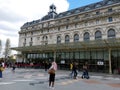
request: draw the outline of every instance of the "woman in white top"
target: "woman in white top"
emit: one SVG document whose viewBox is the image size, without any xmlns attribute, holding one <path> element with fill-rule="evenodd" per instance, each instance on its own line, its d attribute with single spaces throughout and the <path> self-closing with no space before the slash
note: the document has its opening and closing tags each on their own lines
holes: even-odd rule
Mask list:
<svg viewBox="0 0 120 90">
<path fill-rule="evenodd" d="M 55 71 L 57 70 L 57 65 L 55 61 L 53 62 L 52 63 L 52 64 L 50 68 L 48 69 L 51 70 L 51 68 L 54 72 L 54 73 L 49 73 L 49 87 L 52 88 L 50 87 L 54 88 L 55 77 Z"/>
</svg>

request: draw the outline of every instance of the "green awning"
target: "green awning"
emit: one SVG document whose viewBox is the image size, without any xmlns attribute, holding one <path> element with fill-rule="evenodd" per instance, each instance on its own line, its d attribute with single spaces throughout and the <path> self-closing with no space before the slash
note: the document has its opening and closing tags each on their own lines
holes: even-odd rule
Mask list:
<svg viewBox="0 0 120 90">
<path fill-rule="evenodd" d="M 68 43 L 55 44 L 41 45 L 31 46 L 17 47 L 12 47 L 11 49 L 13 50 L 25 52 L 29 52 L 33 51 L 37 52 L 35 51 L 42 52 L 57 51 L 69 51 L 73 50 L 73 51 L 77 50 L 81 50 L 96 49 L 100 49 L 109 48 L 113 49 L 120 48 L 120 38 L 115 39 L 117 38 L 109 38 L 111 39 L 107 39 L 101 40 L 102 39 L 96 40 L 90 41 L 92 40 L 88 41 L 85 41 Z"/>
</svg>

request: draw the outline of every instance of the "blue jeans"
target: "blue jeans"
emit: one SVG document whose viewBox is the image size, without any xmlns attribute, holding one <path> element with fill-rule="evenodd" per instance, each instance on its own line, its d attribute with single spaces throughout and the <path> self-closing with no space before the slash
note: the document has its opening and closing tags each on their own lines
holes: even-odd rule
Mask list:
<svg viewBox="0 0 120 90">
<path fill-rule="evenodd" d="M 0 78 L 2 78 L 2 71 L 0 71 Z"/>
</svg>

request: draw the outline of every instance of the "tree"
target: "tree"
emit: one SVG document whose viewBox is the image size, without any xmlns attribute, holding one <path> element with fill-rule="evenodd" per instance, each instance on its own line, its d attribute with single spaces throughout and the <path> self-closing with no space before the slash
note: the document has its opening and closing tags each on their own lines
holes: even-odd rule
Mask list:
<svg viewBox="0 0 120 90">
<path fill-rule="evenodd" d="M 0 39 L 0 52 L 1 54 L 2 46 L 2 41 Z"/>
<path fill-rule="evenodd" d="M 7 39 L 5 44 L 5 48 L 4 52 L 5 60 L 9 55 L 10 57 L 11 52 L 10 45 L 10 39 Z"/>
</svg>

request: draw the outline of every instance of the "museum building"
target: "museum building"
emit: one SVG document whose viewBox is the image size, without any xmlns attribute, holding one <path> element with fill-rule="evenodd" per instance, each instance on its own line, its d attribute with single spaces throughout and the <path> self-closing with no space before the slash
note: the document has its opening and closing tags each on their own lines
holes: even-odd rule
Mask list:
<svg viewBox="0 0 120 90">
<path fill-rule="evenodd" d="M 66 68 L 68 68 L 67 65 L 68 65 L 72 62 L 77 62 L 79 66 L 79 68 L 82 68 L 83 63 L 87 62 L 89 65 L 89 70 L 93 72 L 98 72 L 99 69 L 100 71 L 101 72 L 112 73 L 113 67 L 116 71 L 116 69 L 120 68 L 120 0 L 104 0 L 99 2 L 80 7 L 74 9 L 59 13 L 56 12 L 57 7 L 53 4 L 49 7 L 49 11 L 47 15 L 44 16 L 40 19 L 29 22 L 27 22 L 22 26 L 20 31 L 19 32 L 19 46 L 10 49 L 18 51 L 18 54 L 17 61 L 26 62 L 33 62 L 38 63 L 42 61 L 48 61 L 55 60 L 58 64 L 59 65 L 65 65 Z M 103 67 L 101 68 L 97 69 L 99 68 L 97 67 Z"/>
</svg>

